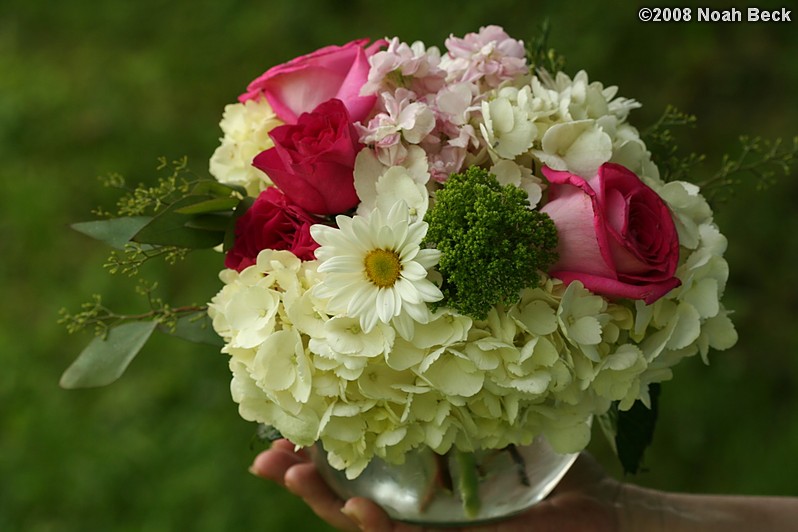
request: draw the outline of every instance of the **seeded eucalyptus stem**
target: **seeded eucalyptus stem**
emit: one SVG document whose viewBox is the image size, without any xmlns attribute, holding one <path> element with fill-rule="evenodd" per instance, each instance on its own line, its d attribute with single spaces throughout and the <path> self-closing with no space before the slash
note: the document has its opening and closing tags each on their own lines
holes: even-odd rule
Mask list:
<svg viewBox="0 0 798 532">
<path fill-rule="evenodd" d="M 185 315 L 203 312 L 207 312 L 207 306 L 191 306 L 171 307 L 161 302 L 159 306 L 149 311 L 138 314 L 119 314 L 104 306 L 97 295 L 92 302 L 84 304 L 81 311 L 74 314 L 70 313 L 65 309 L 61 309 L 59 323 L 66 325 L 68 333 L 74 333 L 88 327 L 94 327 L 96 336 L 105 336 L 110 329 L 122 323 L 140 321 L 147 321 L 154 320 L 170 329 L 174 327 L 178 317 Z"/>
</svg>

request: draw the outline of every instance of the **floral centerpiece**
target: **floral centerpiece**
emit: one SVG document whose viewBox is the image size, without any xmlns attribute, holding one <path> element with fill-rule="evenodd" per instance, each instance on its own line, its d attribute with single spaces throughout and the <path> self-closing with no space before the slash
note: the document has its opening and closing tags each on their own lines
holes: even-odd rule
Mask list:
<svg viewBox="0 0 798 532">
<path fill-rule="evenodd" d="M 580 72 L 569 78 L 554 55 L 532 51 L 494 25 L 461 38 L 450 36 L 444 50 L 394 39 L 326 47 L 265 71 L 223 112 L 221 144 L 209 162 L 215 181 L 179 179 L 181 167 L 158 188 L 131 195 L 116 217 L 75 227 L 126 250 L 110 263 L 123 268 L 155 254 L 180 255 L 183 249 L 218 246 L 225 254 L 221 289 L 205 308 L 161 306 L 138 321 L 112 320 L 98 302 L 65 319 L 74 326 L 101 323 L 101 333 L 63 377 L 64 386 L 103 384 L 117 377 L 156 327 L 194 337 L 206 311 L 230 361 L 232 396 L 243 418 L 270 426 L 299 447 L 320 445 L 328 463 L 353 480 L 374 460 L 400 464 L 413 449 L 431 449 L 437 456 L 527 445 L 542 436 L 557 453 L 577 453 L 589 443 L 593 418 L 614 435 L 627 412 L 655 407 L 656 384 L 671 378 L 671 368 L 683 358 L 733 346 L 737 337 L 722 298 L 728 275 L 725 239 L 713 221 L 713 213 L 698 185 L 662 174 L 641 134 L 627 119 L 640 104 Z M 633 448 L 632 470 L 640 454 Z"/>
</svg>

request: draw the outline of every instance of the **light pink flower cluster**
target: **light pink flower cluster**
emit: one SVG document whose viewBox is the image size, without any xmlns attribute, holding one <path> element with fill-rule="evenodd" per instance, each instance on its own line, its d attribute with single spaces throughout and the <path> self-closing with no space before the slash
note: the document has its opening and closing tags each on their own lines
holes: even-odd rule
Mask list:
<svg viewBox="0 0 798 532">
<path fill-rule="evenodd" d="M 379 161 L 386 166 L 402 165 L 409 145 L 419 145 L 424 149 L 432 179 L 440 182 L 462 169 L 470 154 L 476 154 L 482 145 L 472 122 L 481 115 L 480 103 L 486 93 L 503 82 L 523 74 L 527 68 L 523 43 L 510 37 L 498 26 L 487 26 L 462 38 L 450 37 L 446 42 L 448 53 L 442 56 L 436 47 L 427 48 L 419 42 L 409 45 L 395 38 L 389 41 L 387 49 L 376 53 L 369 58 L 371 69 L 360 96 L 378 96 L 371 118 L 357 125 L 361 142 L 373 149 Z"/>
<path fill-rule="evenodd" d="M 388 42 L 387 49 L 376 53 L 370 59 L 371 68 L 368 76 L 368 80 L 361 90 L 363 95 L 373 95 L 385 90 L 392 90 L 403 86 L 419 94 L 435 92 L 444 86 L 446 82 L 447 72 L 440 67 L 441 58 L 438 49 L 434 47 L 427 49 L 423 43 L 418 41 L 409 46 L 395 37 Z"/>
<path fill-rule="evenodd" d="M 489 26 L 481 28 L 479 33 L 471 33 L 462 38 L 451 36 L 446 41 L 446 46 L 452 59 L 447 69 L 453 77 L 461 81 L 474 82 L 482 80 L 493 89 L 503 81 L 511 79 L 523 74 L 527 68 L 523 43 L 508 36 L 500 26 Z"/>
</svg>

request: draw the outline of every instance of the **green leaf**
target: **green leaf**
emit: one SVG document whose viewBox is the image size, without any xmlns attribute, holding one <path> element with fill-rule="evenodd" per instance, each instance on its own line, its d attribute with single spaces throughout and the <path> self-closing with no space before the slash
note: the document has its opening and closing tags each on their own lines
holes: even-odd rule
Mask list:
<svg viewBox="0 0 798 532">
<path fill-rule="evenodd" d="M 257 426 L 255 437 L 262 443 L 271 443 L 279 439 L 283 439 L 283 435 L 274 427 L 270 425 L 259 423 Z"/>
<path fill-rule="evenodd" d="M 185 207 L 199 203 L 211 198 L 207 197 L 187 196 L 175 202 L 155 217 L 134 236 L 134 240 L 141 243 L 159 245 L 174 246 L 192 249 L 211 248 L 223 242 L 224 236 L 224 231 L 209 231 L 187 226 L 190 222 L 194 221 L 197 215 L 182 214 L 178 211 Z"/>
<path fill-rule="evenodd" d="M 606 413 L 596 417 L 598 424 L 608 443 L 617 457 L 618 452 L 616 443 L 617 429 L 617 416 L 618 414 L 617 403 L 613 403 L 610 409 Z"/>
<path fill-rule="evenodd" d="M 199 214 L 232 211 L 238 204 L 241 200 L 237 198 L 229 197 L 223 198 L 214 198 L 198 202 L 176 210 L 175 212 L 182 214 Z"/>
<path fill-rule="evenodd" d="M 73 229 L 88 236 L 105 243 L 117 249 L 124 249 L 125 245 L 145 226 L 153 219 L 151 217 L 143 216 L 137 216 L 133 217 L 125 217 L 76 223 L 69 226 Z"/>
<path fill-rule="evenodd" d="M 60 380 L 60 386 L 69 389 L 104 386 L 113 382 L 123 374 L 129 364 L 145 344 L 156 327 L 157 322 L 153 321 L 126 323 L 110 329 L 105 337 L 95 337 L 72 364 L 64 373 Z"/>
<path fill-rule="evenodd" d="M 208 195 L 220 197 L 229 197 L 235 193 L 243 197 L 247 197 L 247 192 L 244 187 L 237 185 L 224 184 L 214 180 L 207 179 L 197 183 L 192 190 L 192 194 L 197 195 Z"/>
<path fill-rule="evenodd" d="M 233 214 L 232 219 L 224 235 L 224 240 L 223 251 L 226 252 L 230 250 L 233 246 L 235 241 L 235 228 L 237 220 L 246 213 L 246 212 L 254 203 L 254 199 L 250 197 L 245 197 L 236 208 Z"/>
<path fill-rule="evenodd" d="M 191 342 L 220 347 L 224 346 L 224 342 L 215 332 L 212 326 L 212 321 L 206 312 L 198 313 L 180 316 L 177 321 L 176 326 L 173 330 L 168 330 L 162 327 L 161 330 L 166 333 L 171 335 Z"/>
<path fill-rule="evenodd" d="M 645 449 L 651 444 L 658 413 L 658 405 L 660 390 L 660 385 L 656 383 L 649 386 L 651 409 L 647 408 L 641 401 L 637 400 L 628 411 L 617 411 L 615 443 L 618 455 L 625 473 L 635 474 L 639 471 Z"/>
<path fill-rule="evenodd" d="M 220 232 L 223 236 L 231 222 L 232 213 L 209 213 L 207 214 L 200 214 L 193 217 L 184 224 L 186 228 Z"/>
</svg>

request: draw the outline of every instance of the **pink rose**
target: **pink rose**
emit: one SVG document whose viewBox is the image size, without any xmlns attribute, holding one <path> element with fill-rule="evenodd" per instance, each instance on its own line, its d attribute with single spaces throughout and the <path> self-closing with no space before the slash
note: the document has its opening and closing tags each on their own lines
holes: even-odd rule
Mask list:
<svg viewBox="0 0 798 532">
<path fill-rule="evenodd" d="M 369 57 L 375 54 L 387 41 L 380 40 L 367 47 L 368 39 L 359 39 L 342 46 L 327 46 L 307 55 L 296 58 L 284 64 L 273 67 L 249 84 L 247 91 L 238 98 L 241 102 L 257 98 L 262 94 L 267 100 L 278 117 L 287 124 L 294 124 L 300 114 L 311 111 L 324 102 L 333 98 L 343 101 L 353 121 L 364 120 L 375 104 L 376 95 L 360 96 L 361 89 L 367 80 L 370 68 Z"/>
<path fill-rule="evenodd" d="M 360 202 L 355 190 L 353 176 L 355 157 L 362 147 L 357 141 L 358 136 L 351 122 L 345 106 L 340 100 L 332 99 L 321 104 L 312 112 L 300 115 L 296 124 L 279 126 L 269 133 L 274 143 L 274 147 L 260 153 L 253 159 L 253 165 L 266 173 L 275 185 L 293 202 L 308 212 L 321 215 L 345 213 Z"/>
<path fill-rule="evenodd" d="M 320 221 L 293 204 L 277 188 L 271 187 L 261 193 L 250 208 L 236 222 L 234 246 L 228 251 L 225 260 L 225 267 L 241 271 L 255 263 L 259 252 L 265 249 L 289 250 L 302 260 L 314 260 L 314 249 L 320 246 L 310 236 L 310 226 Z"/>
<path fill-rule="evenodd" d="M 662 199 L 633 173 L 621 165 L 606 162 L 599 168 L 596 176 L 588 180 L 564 171 L 556 171 L 544 166 L 542 172 L 550 183 L 548 203 L 541 209 L 552 218 L 557 228 L 559 237 L 559 261 L 552 267 L 551 275 L 568 283 L 577 280 L 594 293 L 610 297 L 642 299 L 649 305 L 680 284 L 679 278 L 674 277 L 679 257 L 679 241 L 671 213 Z"/>
</svg>

